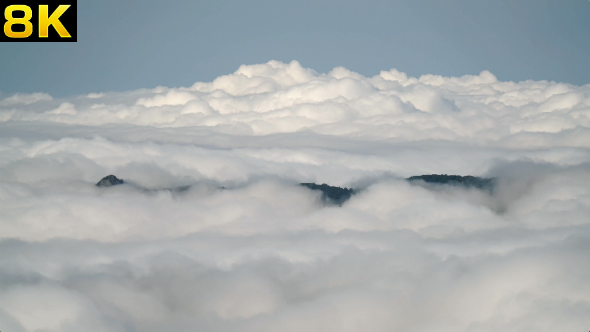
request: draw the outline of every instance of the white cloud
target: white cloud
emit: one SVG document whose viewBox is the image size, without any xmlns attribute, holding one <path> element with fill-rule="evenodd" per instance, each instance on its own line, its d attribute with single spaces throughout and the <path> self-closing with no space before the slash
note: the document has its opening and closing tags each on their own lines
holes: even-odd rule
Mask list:
<svg viewBox="0 0 590 332">
<path fill-rule="evenodd" d="M 429 75 L 414 79 L 394 69 L 369 78 L 339 66 L 325 75 L 293 63 L 272 62 L 242 67 L 232 74 L 185 88 L 162 87 L 127 92 L 92 94 L 55 103 L 50 97 L 14 97 L 0 108 L 0 250 L 0 283 L 0 328 L 15 331 L 194 331 L 524 331 L 584 330 L 590 323 L 589 253 L 590 223 L 590 87 L 543 81 L 503 82 L 487 71 L 458 78 Z M 492 193 L 472 189 L 410 185 L 403 177 L 433 173 L 494 176 L 498 183 Z M 296 184 L 314 181 L 363 189 L 340 207 L 322 205 L 320 194 Z M 93 184 L 108 173 L 123 178 L 128 184 L 100 189 Z M 147 190 L 191 185 L 188 191 Z"/>
<path fill-rule="evenodd" d="M 149 98 L 141 98 L 137 100 L 136 105 L 142 105 L 148 107 L 153 107 L 175 105 L 184 105 L 188 102 L 197 98 L 192 94 L 187 92 L 171 90 L 166 94 L 159 94 L 153 97 Z"/>
<path fill-rule="evenodd" d="M 48 94 L 44 93 L 33 93 L 29 94 L 25 93 L 17 93 L 12 96 L 4 99 L 0 101 L 0 106 L 11 106 L 19 104 L 29 105 L 35 103 L 42 101 L 50 101 L 54 99 Z"/>
<path fill-rule="evenodd" d="M 92 99 L 96 99 L 101 98 L 106 94 L 102 93 L 90 93 L 85 97 Z"/>
</svg>

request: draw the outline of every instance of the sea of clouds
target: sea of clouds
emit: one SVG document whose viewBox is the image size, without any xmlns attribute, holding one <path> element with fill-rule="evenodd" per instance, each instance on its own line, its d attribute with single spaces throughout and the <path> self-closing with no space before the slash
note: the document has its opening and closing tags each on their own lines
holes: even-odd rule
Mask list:
<svg viewBox="0 0 590 332">
<path fill-rule="evenodd" d="M 188 87 L 147 89 L 58 98 L 43 93 L 4 95 L 0 99 L 0 332 L 46 331 L 283 331 L 402 331 L 406 332 L 483 331 L 588 331 L 590 327 L 590 87 L 543 81 L 501 82 L 487 70 L 476 76 L 448 77 L 429 75 L 413 78 L 394 69 L 369 78 L 341 67 L 323 75 L 296 63 L 271 62 L 240 67 L 235 73 Z M 458 187 L 414 185 L 404 180 L 407 176 L 436 173 L 497 177 L 493 192 Z M 297 185 L 303 181 L 358 188 L 358 193 L 341 206 L 322 204 L 321 193 Z M 106 188 L 95 187 L 96 182 L 110 173 L 124 179 L 128 184 Z M 188 191 L 164 190 L 191 184 Z"/>
</svg>

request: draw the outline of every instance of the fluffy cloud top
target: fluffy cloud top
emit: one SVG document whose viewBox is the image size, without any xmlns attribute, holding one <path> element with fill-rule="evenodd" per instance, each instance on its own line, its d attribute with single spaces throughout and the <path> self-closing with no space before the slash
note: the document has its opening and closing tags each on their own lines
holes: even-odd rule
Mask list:
<svg viewBox="0 0 590 332">
<path fill-rule="evenodd" d="M 272 61 L 266 64 L 240 67 L 234 74 L 223 76 L 209 83 L 196 83 L 190 88 L 158 88 L 124 93 L 94 94 L 68 101 L 55 101 L 32 108 L 0 108 L 0 117 L 5 122 L 23 121 L 99 126 L 109 124 L 123 124 L 169 128 L 189 128 L 196 127 L 213 132 L 228 132 L 227 128 L 239 128 L 240 133 L 257 136 L 283 133 L 310 132 L 322 135 L 356 137 L 374 140 L 390 139 L 412 141 L 432 139 L 500 145 L 523 145 L 523 140 L 538 140 L 538 146 L 563 146 L 588 147 L 590 88 L 546 81 L 500 82 L 486 70 L 479 75 L 456 78 L 427 75 L 417 79 L 393 70 L 368 78 L 339 67 L 327 74 L 318 74 L 294 61 L 289 64 Z M 0 106 L 53 100 L 45 94 L 17 95 L 2 100 Z"/>
<path fill-rule="evenodd" d="M 416 79 L 394 69 L 369 78 L 340 67 L 322 75 L 295 62 L 273 62 L 240 67 L 235 73 L 182 88 L 163 87 L 118 93 L 98 93 L 57 100 L 45 94 L 18 94 L 0 101 L 0 253 L 0 330 L 15 331 L 520 331 L 585 330 L 590 326 L 590 265 L 590 87 L 543 81 L 502 82 L 489 72 L 457 78 L 428 75 Z M 497 177 L 494 192 L 458 187 L 412 185 L 402 178 L 427 172 Z M 359 188 L 359 192 L 341 207 L 323 205 L 319 194 L 296 184 L 313 181 Z M 99 189 L 93 184 L 109 173 L 127 180 L 125 185 Z M 188 191 L 143 190 L 169 188 L 191 184 Z"/>
</svg>

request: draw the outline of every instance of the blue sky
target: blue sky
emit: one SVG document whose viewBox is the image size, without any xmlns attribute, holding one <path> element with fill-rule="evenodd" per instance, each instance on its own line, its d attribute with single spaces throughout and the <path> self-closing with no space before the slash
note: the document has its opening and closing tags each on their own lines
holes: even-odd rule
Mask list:
<svg viewBox="0 0 590 332">
<path fill-rule="evenodd" d="M 286 62 L 297 60 L 304 66 L 324 73 L 339 65 L 369 77 L 392 67 L 414 76 L 425 74 L 458 76 L 489 70 L 501 80 L 551 80 L 581 85 L 590 83 L 590 0 L 447 1 L 424 0 L 412 1 L 233 1 L 82 1 L 78 2 L 78 43 L 0 43 L 0 94 L 7 95 L 17 92 L 46 92 L 58 97 L 94 92 L 126 90 L 159 86 L 186 86 L 198 81 L 209 81 L 218 76 L 233 72 L 242 64 L 263 63 L 273 59 Z"/>
</svg>

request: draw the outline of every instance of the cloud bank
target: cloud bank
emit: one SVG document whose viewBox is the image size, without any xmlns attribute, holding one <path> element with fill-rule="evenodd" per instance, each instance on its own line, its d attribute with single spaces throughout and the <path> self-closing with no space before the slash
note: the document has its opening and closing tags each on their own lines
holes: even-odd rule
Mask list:
<svg viewBox="0 0 590 332">
<path fill-rule="evenodd" d="M 324 75 L 292 63 L 273 62 L 240 67 L 235 73 L 187 87 L 101 93 L 58 99 L 42 93 L 9 95 L 0 103 L 0 331 L 556 331 L 582 331 L 590 326 L 590 158 L 590 87 L 543 81 L 502 82 L 489 72 L 456 78 L 431 75 L 414 78 L 393 69 L 369 78 L 339 67 Z M 459 187 L 412 185 L 403 179 L 410 175 L 438 173 L 497 177 L 497 187 L 491 192 Z M 301 182 L 316 182 L 358 188 L 359 192 L 340 207 L 322 205 L 321 193 L 296 185 Z M 109 173 L 124 179 L 130 184 L 100 189 L 93 184 Z M 184 185 L 192 185 L 186 192 L 143 191 Z"/>
</svg>

